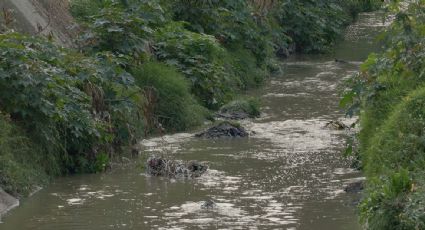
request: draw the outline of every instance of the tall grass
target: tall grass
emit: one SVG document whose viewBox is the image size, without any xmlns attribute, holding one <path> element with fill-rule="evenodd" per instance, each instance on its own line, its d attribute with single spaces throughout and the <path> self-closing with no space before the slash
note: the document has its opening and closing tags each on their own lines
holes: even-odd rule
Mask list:
<svg viewBox="0 0 425 230">
<path fill-rule="evenodd" d="M 38 186 L 45 183 L 49 177 L 48 177 L 45 169 L 55 167 L 55 161 L 51 161 L 47 155 L 43 153 L 42 148 L 33 142 L 27 137 L 23 131 L 15 125 L 7 115 L 0 113 L 0 187 L 7 192 L 16 196 L 29 194 L 31 192 Z M 56 167 L 60 167 L 57 164 Z"/>
<path fill-rule="evenodd" d="M 163 126 L 167 131 L 180 131 L 188 129 L 201 124 L 206 114 L 206 110 L 200 106 L 190 93 L 190 86 L 186 78 L 174 68 L 159 62 L 149 62 L 132 71 L 138 85 L 143 89 L 152 89 L 155 98 L 153 102 L 153 112 L 148 119 L 153 119 L 154 124 L 150 125 L 151 131 L 156 131 L 159 126 Z"/>
</svg>

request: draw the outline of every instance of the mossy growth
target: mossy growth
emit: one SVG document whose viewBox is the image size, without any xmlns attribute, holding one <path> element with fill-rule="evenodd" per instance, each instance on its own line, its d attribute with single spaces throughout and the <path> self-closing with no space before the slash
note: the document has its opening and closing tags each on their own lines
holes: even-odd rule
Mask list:
<svg viewBox="0 0 425 230">
<path fill-rule="evenodd" d="M 220 113 L 225 114 L 231 114 L 229 115 L 236 114 L 240 114 L 242 113 L 246 114 L 251 118 L 259 117 L 261 112 L 260 111 L 260 103 L 258 99 L 247 97 L 249 98 L 245 98 L 232 101 L 225 105 L 220 109 Z"/>
</svg>

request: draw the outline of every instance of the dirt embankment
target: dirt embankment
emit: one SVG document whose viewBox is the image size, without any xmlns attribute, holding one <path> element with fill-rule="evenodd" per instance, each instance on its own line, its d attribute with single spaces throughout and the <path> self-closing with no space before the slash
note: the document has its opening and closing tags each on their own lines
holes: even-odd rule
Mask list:
<svg viewBox="0 0 425 230">
<path fill-rule="evenodd" d="M 4 13 L 4 11 L 10 11 L 14 21 L 12 25 L 16 31 L 32 34 L 40 34 L 53 37 L 54 41 L 65 46 L 72 46 L 72 41 L 76 34 L 75 25 L 74 21 L 69 12 L 69 0 L 0 0 L 0 7 Z M 0 22 L 4 21 L 4 17 L 0 18 Z"/>
</svg>

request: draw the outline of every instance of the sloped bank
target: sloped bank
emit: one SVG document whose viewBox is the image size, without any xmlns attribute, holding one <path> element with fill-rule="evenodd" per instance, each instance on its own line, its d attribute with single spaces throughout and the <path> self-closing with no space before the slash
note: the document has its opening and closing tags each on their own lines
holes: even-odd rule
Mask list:
<svg viewBox="0 0 425 230">
<path fill-rule="evenodd" d="M 397 3 L 392 3 L 391 7 L 396 15 L 395 20 L 387 31 L 385 39 L 386 44 L 384 53 L 371 54 L 361 68 L 362 73 L 354 78 L 352 91 L 348 93 L 346 99 L 351 97 L 353 103 L 351 109 L 360 110 L 361 130 L 359 136 L 359 156 L 363 164 L 363 168 L 367 178 L 365 196 L 360 206 L 362 221 L 367 229 L 378 230 L 425 229 L 425 139 L 425 80 L 424 76 L 425 68 L 425 43 L 423 26 L 425 22 L 425 3 L 421 1 L 411 2 L 408 8 Z"/>
</svg>

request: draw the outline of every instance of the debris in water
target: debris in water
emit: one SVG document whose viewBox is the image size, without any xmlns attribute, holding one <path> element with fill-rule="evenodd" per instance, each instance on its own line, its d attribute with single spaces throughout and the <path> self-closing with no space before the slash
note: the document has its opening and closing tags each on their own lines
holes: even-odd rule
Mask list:
<svg viewBox="0 0 425 230">
<path fill-rule="evenodd" d="M 186 163 L 182 161 L 165 159 L 160 157 L 154 157 L 149 158 L 146 163 L 147 169 L 147 173 L 150 175 L 155 176 L 178 177 L 188 177 L 192 178 L 200 176 L 207 171 L 208 167 L 205 163 L 203 163 L 196 161 L 190 161 Z"/>
<path fill-rule="evenodd" d="M 343 130 L 351 128 L 349 127 L 342 122 L 337 120 L 336 121 L 332 120 L 332 121 L 327 122 L 325 126 L 326 127 L 331 128 L 337 130 Z"/>
<path fill-rule="evenodd" d="M 361 192 L 364 188 L 364 182 L 362 181 L 356 181 L 358 182 L 354 182 L 347 185 L 344 189 L 345 192 L 350 193 L 357 193 Z"/>
<path fill-rule="evenodd" d="M 204 202 L 201 206 L 202 209 L 213 209 L 217 207 L 217 205 L 213 200 L 209 199 L 205 201 Z"/>
</svg>

